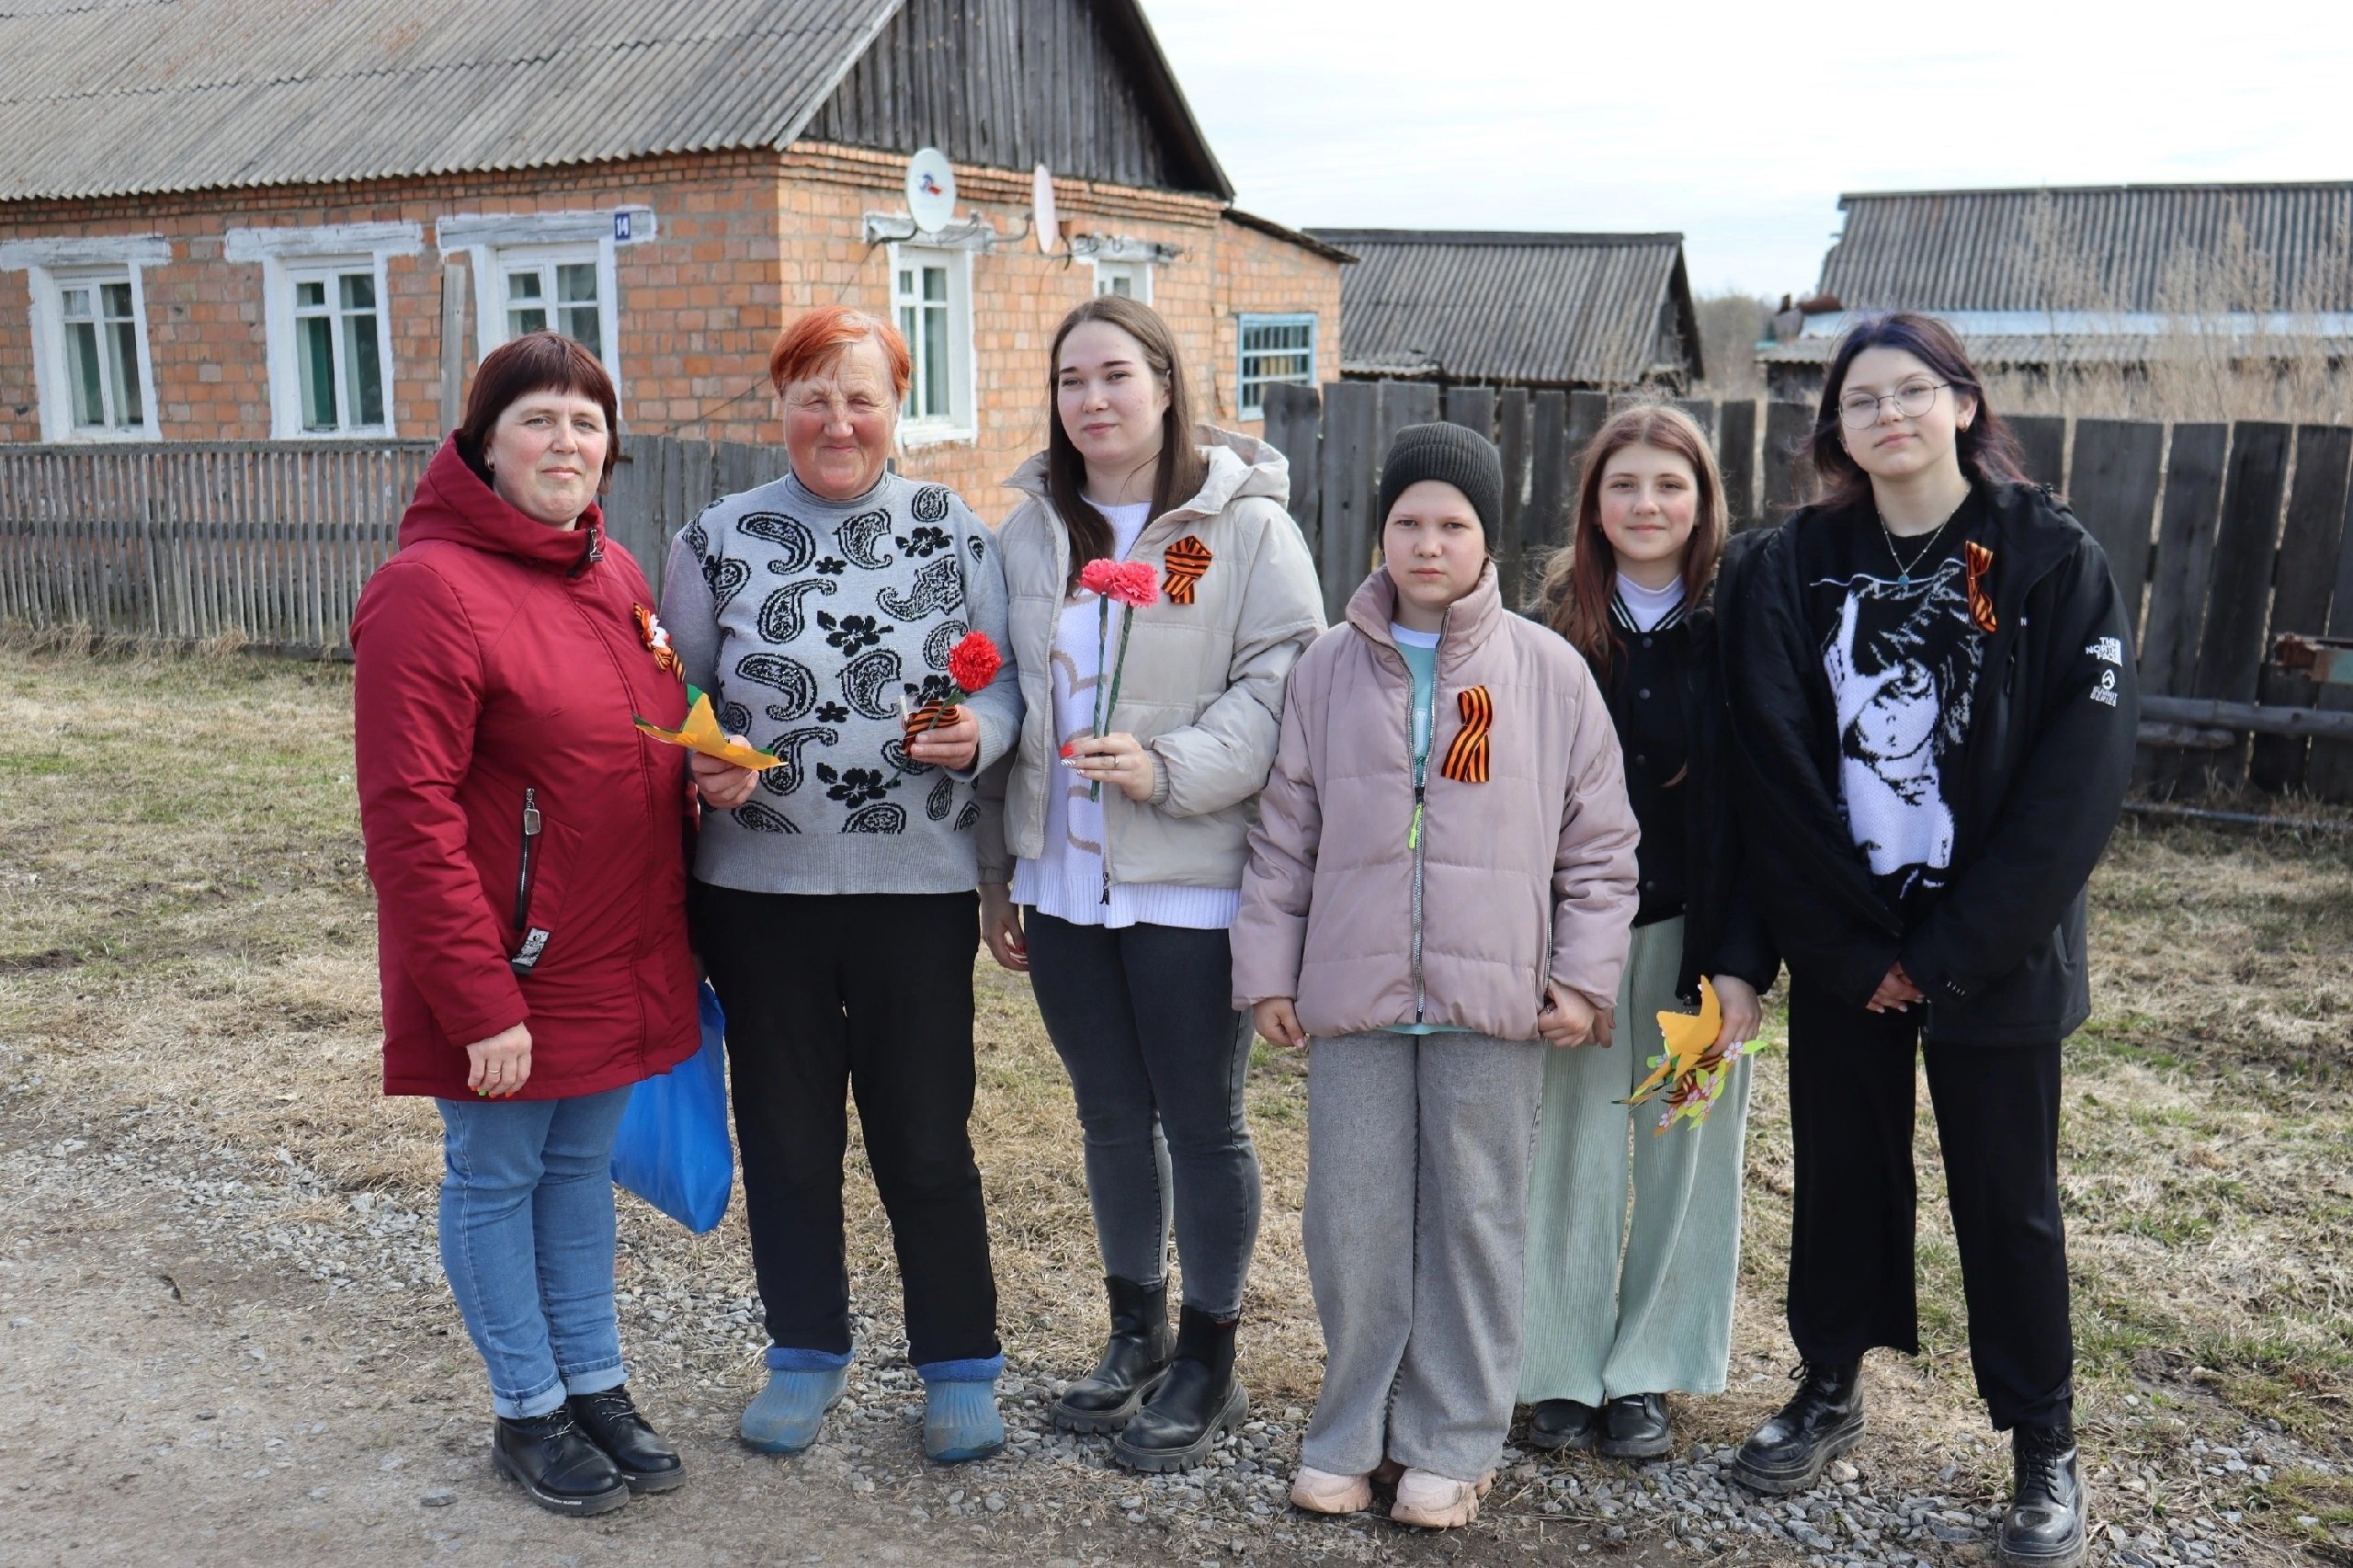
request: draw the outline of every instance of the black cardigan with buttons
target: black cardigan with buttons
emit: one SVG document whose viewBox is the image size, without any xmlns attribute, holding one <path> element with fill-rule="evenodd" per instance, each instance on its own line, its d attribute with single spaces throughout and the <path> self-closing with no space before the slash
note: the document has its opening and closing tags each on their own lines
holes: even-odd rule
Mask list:
<svg viewBox="0 0 2353 1568">
<path fill-rule="evenodd" d="M 1713 601 L 1676 610 L 1650 632 L 1639 631 L 1613 596 L 1612 626 L 1616 644 L 1609 676 L 1602 683 L 1620 741 L 1629 800 L 1640 824 L 1638 926 L 1683 915 L 1685 924 L 1677 992 L 1685 1001 L 1696 1001 L 1701 975 L 1732 974 L 1764 993 L 1778 975 L 1779 957 L 1745 888 L 1746 863 L 1732 805 L 1727 721 L 1716 659 Z"/>
</svg>

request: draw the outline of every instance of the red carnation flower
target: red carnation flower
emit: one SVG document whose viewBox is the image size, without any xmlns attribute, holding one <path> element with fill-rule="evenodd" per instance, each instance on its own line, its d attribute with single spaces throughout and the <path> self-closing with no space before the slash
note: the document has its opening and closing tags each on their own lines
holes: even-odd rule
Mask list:
<svg viewBox="0 0 2353 1568">
<path fill-rule="evenodd" d="M 967 696 L 983 689 L 994 680 L 1004 665 L 1001 653 L 985 632 L 972 631 L 955 645 L 948 657 L 948 673 Z"/>
</svg>

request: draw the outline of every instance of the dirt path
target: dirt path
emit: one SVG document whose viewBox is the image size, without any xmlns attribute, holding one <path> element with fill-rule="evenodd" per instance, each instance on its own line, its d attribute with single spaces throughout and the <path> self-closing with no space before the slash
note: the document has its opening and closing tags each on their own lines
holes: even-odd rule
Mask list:
<svg viewBox="0 0 2353 1568">
<path fill-rule="evenodd" d="M 318 1563 L 778 1564 L 921 1563 L 929 1568 L 1211 1562 L 1287 1566 L 1338 1559 L 1494 1564 L 1579 1553 L 1627 1565 L 1650 1561 L 1570 1527 L 1525 1522 L 1432 1540 L 1364 1519 L 1304 1542 L 1269 1535 L 1211 1544 L 1088 1512 L 1070 1524 L 1044 1517 L 1051 1477 L 1003 1462 L 868 1491 L 831 1441 L 797 1462 L 746 1453 L 732 1440 L 733 1410 L 676 1410 L 666 1425 L 687 1457 L 692 1484 L 591 1521 L 559 1520 L 531 1507 L 489 1466 L 475 1378 L 438 1279 L 385 1300 L 307 1278 L 270 1256 L 290 1227 L 318 1227 L 324 1209 L 291 1183 L 193 1156 L 186 1142 L 60 1117 L 34 1090 L 0 1101 L 0 1319 L 9 1372 L 0 1394 L 0 1555 L 14 1566 L 176 1563 L 245 1568 Z M 972 1518 L 939 1499 L 959 1482 L 974 1495 Z"/>
</svg>

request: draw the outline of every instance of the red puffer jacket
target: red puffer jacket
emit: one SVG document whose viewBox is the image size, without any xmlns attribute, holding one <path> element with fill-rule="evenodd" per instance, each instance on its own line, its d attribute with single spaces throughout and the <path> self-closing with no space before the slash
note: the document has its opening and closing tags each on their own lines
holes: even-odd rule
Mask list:
<svg viewBox="0 0 2353 1568">
<path fill-rule="evenodd" d="M 367 585 L 355 613 L 357 777 L 368 868 L 378 895 L 386 1093 L 469 1098 L 467 1046 L 525 1022 L 532 1034 L 531 1072 L 519 1098 L 547 1099 L 597 1093 L 668 1071 L 699 1045 L 695 971 L 685 924 L 686 854 L 693 817 L 685 752 L 636 733 L 633 714 L 675 728 L 687 708 L 680 677 L 658 665 L 635 616 L 655 601 L 633 559 L 605 539 L 594 506 L 572 532 L 551 528 L 506 505 L 449 443 L 434 458 L 400 527 L 400 551 Z"/>
</svg>

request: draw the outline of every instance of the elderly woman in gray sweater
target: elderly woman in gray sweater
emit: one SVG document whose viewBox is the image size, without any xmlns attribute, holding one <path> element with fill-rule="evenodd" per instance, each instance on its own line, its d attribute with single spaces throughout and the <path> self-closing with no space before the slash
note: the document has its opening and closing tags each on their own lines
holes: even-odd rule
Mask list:
<svg viewBox="0 0 2353 1568">
<path fill-rule="evenodd" d="M 710 692 L 722 727 L 783 759 L 757 775 L 699 755 L 693 761 L 706 806 L 689 901 L 695 942 L 727 1015 L 733 1096 L 756 1267 L 767 1326 L 769 1382 L 742 1415 L 742 1440 L 767 1453 L 805 1449 L 844 1389 L 852 1346 L 841 1199 L 848 1092 L 858 1101 L 867 1153 L 892 1231 L 904 1289 L 908 1356 L 926 1386 L 926 1452 L 943 1463 L 984 1457 L 1005 1442 L 994 1390 L 1004 1367 L 981 1184 L 967 1130 L 974 1094 L 972 960 L 978 941 L 975 774 L 1006 752 L 1018 732 L 1022 707 L 1012 666 L 961 702 L 957 719 L 908 737 L 904 710 L 954 699 L 949 653 L 972 630 L 1006 642 L 1006 585 L 991 533 L 951 491 L 885 472 L 910 372 L 906 344 L 886 322 L 839 306 L 804 313 L 779 340 L 769 368 L 784 404 L 790 473 L 710 506 L 674 543 L 661 608 L 688 680 Z"/>
</svg>

